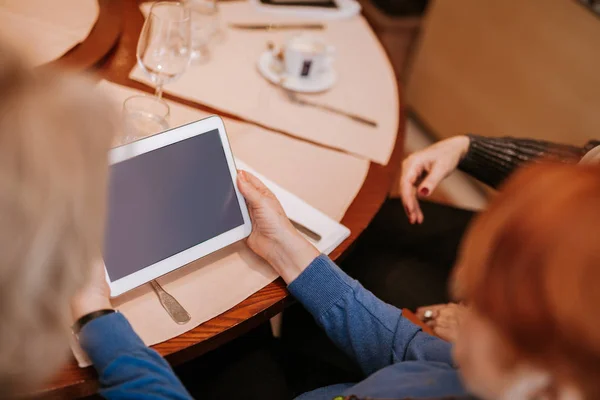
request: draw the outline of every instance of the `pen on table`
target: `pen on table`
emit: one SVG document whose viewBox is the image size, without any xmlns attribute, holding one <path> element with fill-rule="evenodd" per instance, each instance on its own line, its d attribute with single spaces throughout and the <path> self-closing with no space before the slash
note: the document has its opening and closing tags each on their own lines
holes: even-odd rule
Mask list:
<svg viewBox="0 0 600 400">
<path fill-rule="evenodd" d="M 320 241 L 322 238 L 322 236 L 300 223 L 291 219 L 290 220 L 292 224 L 297 230 L 305 235 L 310 239 L 316 243 Z"/>
</svg>

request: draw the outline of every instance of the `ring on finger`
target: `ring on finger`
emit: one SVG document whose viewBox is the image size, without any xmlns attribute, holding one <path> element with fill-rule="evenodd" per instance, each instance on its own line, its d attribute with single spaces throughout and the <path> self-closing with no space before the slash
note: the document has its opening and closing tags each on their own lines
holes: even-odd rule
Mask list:
<svg viewBox="0 0 600 400">
<path fill-rule="evenodd" d="M 431 321 L 434 317 L 434 313 L 433 310 L 429 309 L 425 311 L 424 314 L 423 322 L 427 322 Z"/>
</svg>

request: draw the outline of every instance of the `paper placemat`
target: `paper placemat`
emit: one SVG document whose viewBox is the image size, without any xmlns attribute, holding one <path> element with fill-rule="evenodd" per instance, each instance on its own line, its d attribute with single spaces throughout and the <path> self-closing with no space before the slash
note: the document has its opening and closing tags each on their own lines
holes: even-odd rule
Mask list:
<svg viewBox="0 0 600 400">
<path fill-rule="evenodd" d="M 187 325 L 177 325 L 162 308 L 150 285 L 143 285 L 113 300 L 113 305 L 126 316 L 138 334 L 147 345 L 153 345 L 177 336 L 224 312 L 239 303 L 277 278 L 277 274 L 261 259 L 252 252 L 243 242 L 239 242 L 173 272 L 158 279 L 159 283 L 183 305 L 193 318 Z M 322 235 L 323 239 L 315 245 L 322 251 L 329 253 L 345 238 L 350 234 L 349 230 L 268 179 L 263 177 L 265 183 L 275 192 L 289 214 L 296 220 Z M 185 123 L 201 118 L 204 113 L 171 102 L 172 119 Z M 120 102 L 130 95 L 140 92 L 104 81 L 98 84 L 100 89 Z M 77 344 L 72 342 L 72 350 L 78 361 L 80 366 L 89 366 L 89 361 Z M 253 170 L 236 159 L 242 168 Z M 270 147 L 265 152 L 274 152 L 278 149 Z M 293 171 L 287 171 L 300 176 L 302 171 Z M 293 142 L 299 142 L 293 139 L 282 137 Z M 325 150 L 332 153 L 340 154 L 331 150 Z M 324 150 L 314 146 L 319 152 Z M 303 147 L 307 144 L 299 141 Z M 365 160 L 357 160 L 363 164 Z"/>
<path fill-rule="evenodd" d="M 302 199 L 335 220 L 340 221 L 362 186 L 368 172 L 369 164 L 367 160 L 359 158 L 337 151 L 321 147 L 252 125 L 227 118 L 223 118 L 234 155 L 271 180 Z M 212 114 L 169 101 L 170 107 L 170 123 L 172 127 L 178 126 L 207 117 Z M 143 92 L 106 81 L 98 83 L 98 88 L 104 91 L 117 102 L 117 107 L 121 107 L 122 102 L 128 97 Z"/>
<path fill-rule="evenodd" d="M 149 284 L 143 285 L 113 300 L 113 306 L 124 314 L 144 343 L 149 346 L 171 339 L 226 311 L 261 289 L 278 277 L 269 265 L 257 256 L 243 242 L 239 242 L 157 279 L 164 289 L 174 296 L 191 315 L 191 319 L 186 325 L 179 325 L 174 322 L 160 304 L 158 299 Z M 77 343 L 72 342 L 71 347 L 80 367 L 90 366 L 90 361 Z"/>
<path fill-rule="evenodd" d="M 39 65 L 47 63 L 60 57 L 73 47 L 87 38 L 98 17 L 99 9 L 97 0 L 2 0 L 0 4 L 0 39 L 20 51 L 27 60 L 34 65 Z"/>
<path fill-rule="evenodd" d="M 399 117 L 399 107 L 396 80 L 391 66 L 383 49 L 363 16 L 356 16 L 346 20 L 328 21 L 326 29 L 317 34 L 336 47 L 334 66 L 337 74 L 337 82 L 333 89 L 322 94 L 300 95 L 306 98 L 378 121 L 379 126 L 375 128 L 357 122 L 348 118 L 315 108 L 292 103 L 281 89 L 267 82 L 257 70 L 257 59 L 267 48 L 268 40 L 280 45 L 295 33 L 283 31 L 254 31 L 230 29 L 228 23 L 276 23 L 294 20 L 291 16 L 265 16 L 247 2 L 220 3 L 221 19 L 225 36 L 223 42 L 212 46 L 210 60 L 203 65 L 191 65 L 179 79 L 164 86 L 167 92 L 217 108 L 264 125 L 308 140 L 355 154 L 382 164 L 387 163 L 393 149 L 398 129 Z M 136 65 L 130 76 L 134 79 L 150 84 L 147 75 Z"/>
</svg>

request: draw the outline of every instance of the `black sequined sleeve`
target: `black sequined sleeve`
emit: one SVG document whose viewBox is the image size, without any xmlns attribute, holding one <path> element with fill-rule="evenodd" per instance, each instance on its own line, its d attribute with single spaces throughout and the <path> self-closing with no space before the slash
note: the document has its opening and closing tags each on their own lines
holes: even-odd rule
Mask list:
<svg viewBox="0 0 600 400">
<path fill-rule="evenodd" d="M 459 165 L 459 169 L 467 173 L 482 182 L 496 188 L 519 167 L 526 163 L 538 161 L 542 159 L 552 159 L 567 163 L 577 163 L 585 153 L 600 143 L 593 140 L 583 147 L 559 144 L 545 141 L 507 137 L 485 137 L 468 133 L 470 144 L 467 153 Z"/>
</svg>

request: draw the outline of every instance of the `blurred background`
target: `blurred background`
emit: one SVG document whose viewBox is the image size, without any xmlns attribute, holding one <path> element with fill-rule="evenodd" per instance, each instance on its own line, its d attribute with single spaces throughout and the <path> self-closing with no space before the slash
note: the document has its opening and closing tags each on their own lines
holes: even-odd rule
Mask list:
<svg viewBox="0 0 600 400">
<path fill-rule="evenodd" d="M 386 49 L 401 85 L 408 117 L 405 152 L 409 153 L 425 146 L 433 141 L 461 133 L 470 132 L 488 136 L 512 136 L 542 139 L 582 146 L 588 139 L 597 138 L 600 126 L 600 0 L 515 0 L 493 1 L 465 0 L 361 0 L 363 11 Z M 484 206 L 488 192 L 467 179 L 459 172 L 442 184 L 433 196 L 435 200 L 474 209 Z"/>
</svg>

